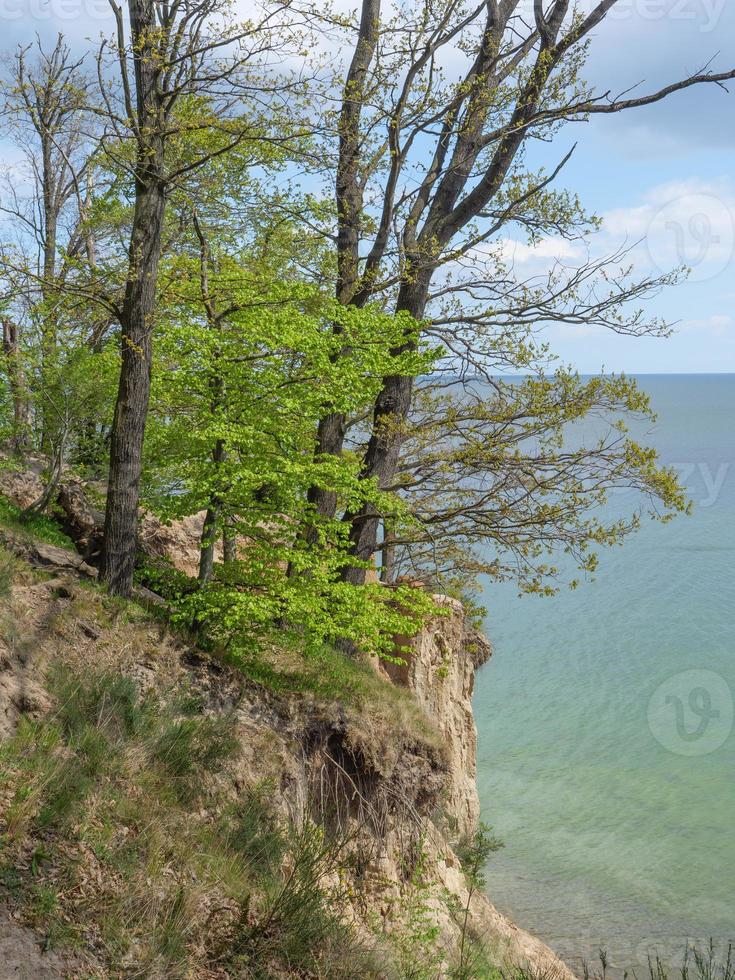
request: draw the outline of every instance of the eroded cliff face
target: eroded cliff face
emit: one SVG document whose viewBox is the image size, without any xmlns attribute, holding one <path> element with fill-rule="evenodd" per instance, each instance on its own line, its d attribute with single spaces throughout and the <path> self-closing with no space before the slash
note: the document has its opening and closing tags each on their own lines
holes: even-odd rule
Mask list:
<svg viewBox="0 0 735 980">
<path fill-rule="evenodd" d="M 521 965 L 550 980 L 573 980 L 573 973 L 544 943 L 519 927 L 494 907 L 486 894 L 470 891 L 453 844 L 478 828 L 479 816 L 476 769 L 477 736 L 472 707 L 475 671 L 491 658 L 491 644 L 469 624 L 462 603 L 445 596 L 434 596 L 439 611 L 412 640 L 399 639 L 398 647 L 405 664 L 380 663 L 376 669 L 410 694 L 426 718 L 433 734 L 418 738 L 409 731 L 398 735 L 393 725 L 373 717 L 370 727 L 334 706 L 314 712 L 297 703 L 265 714 L 263 699 L 243 690 L 240 682 L 203 659 L 194 667 L 212 705 L 235 706 L 244 738 L 243 780 L 268 777 L 278 770 L 281 804 L 292 817 L 313 810 L 354 830 L 353 915 L 358 926 L 381 924 L 387 934 L 404 931 L 414 883 L 412 873 L 417 852 L 422 851 L 424 899 L 440 932 L 439 947 L 445 951 L 444 966 L 448 974 L 461 941 L 466 908 L 468 932 L 487 949 L 494 964 Z"/>
<path fill-rule="evenodd" d="M 408 689 L 436 728 L 442 741 L 447 769 L 438 805 L 426 818 L 423 832 L 429 873 L 436 885 L 433 907 L 447 950 L 456 949 L 461 940 L 461 919 L 451 912 L 451 902 L 468 911 L 468 926 L 492 954 L 494 961 L 531 967 L 535 972 L 568 980 L 574 976 L 567 966 L 541 941 L 517 926 L 493 906 L 488 896 L 477 892 L 471 894 L 452 844 L 461 838 L 472 834 L 479 823 L 479 804 L 476 779 L 477 735 L 472 706 L 475 671 L 490 660 L 492 649 L 489 641 L 468 623 L 464 608 L 459 601 L 445 596 L 434 596 L 440 614 L 428 621 L 419 634 L 407 642 L 408 651 L 403 653 L 404 665 L 385 664 L 381 667 L 394 683 Z M 395 893 L 401 893 L 401 871 L 389 846 L 384 854 L 381 871 Z M 451 895 L 449 904 L 439 896 Z"/>
<path fill-rule="evenodd" d="M 488 640 L 468 624 L 464 609 L 460 601 L 441 595 L 433 597 L 440 613 L 428 621 L 417 637 L 399 642 L 406 645 L 408 652 L 402 654 L 405 665 L 386 663 L 382 668 L 393 683 L 407 688 L 438 731 L 447 754 L 448 771 L 442 799 L 443 816 L 448 829 L 460 837 L 472 833 L 479 821 L 479 804 L 476 782 L 476 762 L 477 736 L 472 707 L 475 671 L 489 660 L 492 651 Z"/>
<path fill-rule="evenodd" d="M 48 581 L 29 580 L 15 590 L 16 620 L 23 623 L 23 638 L 0 640 L 3 680 L 0 686 L 0 736 L 11 733 L 21 713 L 41 714 L 47 705 L 41 678 L 51 660 L 63 658 L 74 670 L 109 665 L 130 674 L 142 689 L 180 683 L 197 693 L 211 713 L 227 712 L 236 719 L 242 751 L 237 765 L 236 786 L 268 779 L 277 806 L 289 817 L 313 816 L 352 834 L 353 916 L 358 928 L 384 930 L 387 936 L 404 928 L 417 854 L 421 851 L 425 900 L 440 931 L 447 969 L 461 940 L 465 908 L 470 931 L 489 949 L 494 963 L 524 964 L 547 976 L 570 980 L 573 975 L 547 946 L 512 923 L 482 893 L 470 893 L 453 845 L 477 827 L 479 814 L 476 774 L 477 735 L 471 706 L 475 671 L 491 657 L 490 643 L 470 626 L 458 600 L 436 595 L 437 614 L 411 640 L 397 639 L 397 649 L 405 664 L 376 663 L 375 670 L 402 692 L 398 707 L 373 704 L 368 712 L 294 695 L 278 696 L 249 681 L 239 672 L 191 648 L 157 626 L 122 635 L 118 627 L 98 628 L 74 611 L 75 579 L 94 576 L 95 570 L 67 551 L 22 541 L 19 552 L 26 561 L 56 575 Z M 178 532 L 169 557 L 183 568 L 189 555 Z"/>
</svg>

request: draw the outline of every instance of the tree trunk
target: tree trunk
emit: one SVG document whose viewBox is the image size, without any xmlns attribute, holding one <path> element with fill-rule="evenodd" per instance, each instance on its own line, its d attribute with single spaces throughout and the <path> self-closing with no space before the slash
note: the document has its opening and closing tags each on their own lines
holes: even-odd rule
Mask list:
<svg viewBox="0 0 735 980">
<path fill-rule="evenodd" d="M 207 510 L 202 531 L 198 578 L 199 582 L 203 585 L 210 581 L 213 572 L 215 545 L 220 517 L 221 507 L 212 504 Z"/>
<path fill-rule="evenodd" d="M 130 248 L 130 271 L 123 308 L 121 345 L 122 363 L 111 436 L 110 467 L 100 579 L 106 583 L 111 593 L 126 596 L 131 593 L 135 561 L 140 477 L 142 468 L 142 449 L 150 392 L 153 319 L 165 200 L 164 188 L 152 178 L 145 184 L 138 183 Z"/>
<path fill-rule="evenodd" d="M 201 546 L 198 578 L 201 584 L 206 584 L 211 578 L 213 573 L 215 545 L 218 535 L 218 529 L 221 522 L 222 504 L 221 498 L 217 493 L 213 493 L 206 514 L 201 537 Z M 226 460 L 226 451 L 222 440 L 218 440 L 212 454 L 213 462 L 218 466 Z"/>
<path fill-rule="evenodd" d="M 47 388 L 51 382 L 53 365 L 55 361 L 58 338 L 56 319 L 56 312 L 53 308 L 54 294 L 54 282 L 56 270 L 57 234 L 58 217 L 54 192 L 55 175 L 50 171 L 52 167 L 50 137 L 46 133 L 43 140 L 43 200 L 44 222 L 43 263 L 42 273 L 43 281 L 41 290 L 43 301 L 41 332 L 41 388 Z M 41 447 L 43 452 L 51 454 L 52 450 L 49 431 L 50 422 L 45 399 L 41 399 Z"/>
<path fill-rule="evenodd" d="M 20 350 L 17 325 L 9 319 L 2 319 L 3 337 L 3 350 L 6 361 L 6 368 L 13 405 L 14 429 L 11 443 L 14 452 L 21 454 L 30 447 L 31 423 L 30 401 L 25 379 L 25 374 Z"/>
<path fill-rule="evenodd" d="M 345 416 L 341 413 L 331 413 L 319 422 L 317 436 L 317 444 L 315 454 L 317 458 L 322 455 L 328 455 L 339 456 L 342 452 L 345 435 Z M 308 502 L 314 506 L 317 514 L 321 517 L 329 518 L 334 517 L 337 505 L 337 496 L 336 492 L 312 485 L 307 494 Z"/>
<path fill-rule="evenodd" d="M 166 197 L 164 161 L 166 123 L 162 90 L 161 63 L 156 5 L 147 0 L 128 0 L 135 79 L 135 118 L 132 124 L 136 139 L 135 200 L 128 263 L 128 277 L 120 320 L 122 364 L 111 435 L 110 466 L 100 578 L 112 594 L 128 596 L 132 590 L 136 551 L 137 525 L 143 442 L 150 395 L 153 324 Z M 134 110 L 126 94 L 130 116 Z M 124 73 L 125 89 L 129 92 L 127 77 Z M 116 16 L 122 18 L 121 10 L 116 7 Z"/>
<path fill-rule="evenodd" d="M 396 473 L 403 439 L 403 428 L 410 411 L 413 389 L 413 377 L 392 375 L 385 378 L 374 408 L 372 432 L 365 455 L 361 475 L 363 479 L 375 479 L 380 490 L 391 484 Z M 367 503 L 355 514 L 346 513 L 345 519 L 351 523 L 350 539 L 352 554 L 362 562 L 370 562 L 378 549 L 378 532 L 382 516 L 372 503 Z M 427 302 L 431 273 L 429 267 L 419 271 L 412 281 L 401 285 L 396 306 L 396 312 L 408 312 L 416 320 L 422 319 Z M 348 565 L 343 572 L 343 580 L 353 584 L 365 584 L 367 568 Z M 416 340 L 412 338 L 393 352 L 397 356 L 415 348 Z"/>
<path fill-rule="evenodd" d="M 361 475 L 363 479 L 375 479 L 379 488 L 384 488 L 391 483 L 396 471 L 402 442 L 401 428 L 409 414 L 413 388 L 413 377 L 389 376 L 384 379 L 383 387 L 375 403 L 372 433 L 365 456 Z M 350 538 L 352 555 L 362 562 L 367 562 L 371 560 L 378 548 L 378 531 L 382 516 L 373 503 L 368 502 L 355 514 L 346 514 L 344 519 L 351 523 Z M 363 567 L 349 566 L 343 572 L 344 581 L 354 584 L 364 584 L 367 570 Z"/>
<path fill-rule="evenodd" d="M 237 560 L 237 537 L 235 528 L 229 518 L 225 520 L 223 530 L 223 561 L 225 564 Z"/>
<path fill-rule="evenodd" d="M 394 580 L 395 560 L 395 536 L 391 530 L 388 522 L 384 519 L 383 524 L 383 540 L 381 544 L 381 554 L 380 581 L 384 584 L 389 584 Z"/>
<path fill-rule="evenodd" d="M 360 167 L 362 151 L 360 121 L 364 106 L 364 93 L 378 42 L 381 10 L 381 0 L 362 0 L 358 38 L 344 84 L 339 124 L 339 151 L 335 185 L 335 200 L 337 212 L 337 269 L 336 298 L 341 305 L 350 305 L 353 301 L 360 280 L 359 251 L 364 205 L 364 190 L 360 178 Z M 331 412 L 321 420 L 317 431 L 316 457 L 325 455 L 340 456 L 344 445 L 346 420 L 344 414 Z M 331 518 L 335 515 L 337 504 L 337 493 L 314 485 L 308 492 L 308 499 L 320 517 Z M 339 356 L 348 356 L 349 352 L 346 348 Z"/>
</svg>

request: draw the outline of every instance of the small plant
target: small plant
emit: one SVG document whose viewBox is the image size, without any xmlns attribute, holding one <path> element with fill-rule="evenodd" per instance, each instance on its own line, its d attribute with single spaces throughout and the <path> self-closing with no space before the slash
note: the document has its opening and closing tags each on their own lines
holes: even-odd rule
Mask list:
<svg viewBox="0 0 735 980">
<path fill-rule="evenodd" d="M 696 946 L 687 946 L 684 952 L 683 960 L 678 972 L 681 980 L 735 980 L 735 960 L 733 956 L 734 949 L 731 942 L 723 951 L 719 951 L 712 938 L 704 949 Z M 648 957 L 648 969 L 650 980 L 669 980 L 670 970 L 667 964 L 661 960 L 660 956 Z"/>
<path fill-rule="evenodd" d="M 435 980 L 442 975 L 445 953 L 440 944 L 440 930 L 436 920 L 435 906 L 440 895 L 428 875 L 427 856 L 423 840 L 419 840 L 406 861 L 405 871 L 408 879 L 404 892 L 394 917 L 400 928 L 391 930 L 388 935 L 400 980 Z"/>
<path fill-rule="evenodd" d="M 459 955 L 459 960 L 452 972 L 452 980 L 472 980 L 479 975 L 477 971 L 480 958 L 484 958 L 482 950 L 476 948 L 469 933 L 469 918 L 472 901 L 475 893 L 486 888 L 486 866 L 491 855 L 503 847 L 503 842 L 496 837 L 488 825 L 481 823 L 476 831 L 457 845 L 456 852 L 460 860 L 467 885 L 467 900 L 460 912 L 460 927 L 461 933 Z"/>
<path fill-rule="evenodd" d="M 658 954 L 648 956 L 648 971 L 649 980 L 691 980 L 735 980 L 735 961 L 733 943 L 728 944 L 724 949 L 719 949 L 711 938 L 704 948 L 693 945 L 686 945 L 681 964 L 676 970 Z M 599 968 L 592 969 L 587 962 L 583 962 L 583 977 L 587 980 L 605 980 L 608 974 L 609 962 L 606 950 L 601 948 L 598 954 Z M 624 972 L 624 979 L 637 976 L 633 970 Z M 526 980 L 526 974 L 518 976 L 517 980 Z M 516 980 L 515 973 L 508 980 Z"/>
</svg>

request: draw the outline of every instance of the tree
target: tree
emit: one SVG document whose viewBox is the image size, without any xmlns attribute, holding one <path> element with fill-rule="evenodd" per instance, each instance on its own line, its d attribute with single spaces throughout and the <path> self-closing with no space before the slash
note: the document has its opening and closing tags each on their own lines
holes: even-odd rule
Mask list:
<svg viewBox="0 0 735 980">
<path fill-rule="evenodd" d="M 101 578 L 114 595 L 130 593 L 135 562 L 137 521 L 143 441 L 150 391 L 153 334 L 156 316 L 156 293 L 167 199 L 171 191 L 208 163 L 248 141 L 263 139 L 268 129 L 253 130 L 252 115 L 244 115 L 238 101 L 256 85 L 255 71 L 285 38 L 275 27 L 276 11 L 265 15 L 261 22 L 229 24 L 217 0 L 189 0 L 173 5 L 157 0 L 129 0 L 130 38 L 126 43 L 123 9 L 111 0 L 117 24 L 117 40 L 114 52 L 119 67 L 120 91 L 113 93 L 104 78 L 105 45 L 98 60 L 104 115 L 108 130 L 102 149 L 117 165 L 127 168 L 134 182 L 134 203 L 124 298 L 116 311 L 121 328 L 121 372 L 112 430 Z M 193 141 L 195 151 L 187 159 L 187 141 Z"/>
<path fill-rule="evenodd" d="M 651 419 L 649 402 L 632 379 L 600 376 L 584 380 L 566 369 L 553 374 L 503 380 L 496 377 L 491 394 L 470 382 L 464 391 L 439 392 L 430 386 L 417 390 L 410 429 L 405 439 L 394 482 L 385 489 L 406 498 L 413 520 L 392 523 L 388 554 L 382 556 L 383 577 L 389 582 L 406 575 L 466 595 L 480 574 L 499 580 L 515 580 L 523 591 L 550 594 L 557 588 L 559 554 L 568 554 L 583 572 L 594 572 L 597 566 L 596 546 L 620 545 L 650 507 L 663 517 L 687 509 L 687 501 L 672 471 L 657 466 L 655 451 L 642 446 L 627 434 L 624 419 Z M 633 512 L 623 515 L 604 509 L 611 491 L 622 488 L 635 491 Z"/>
<path fill-rule="evenodd" d="M 340 580 L 350 558 L 345 524 L 336 518 L 326 522 L 313 512 L 306 495 L 314 480 L 313 434 L 325 396 L 348 416 L 364 412 L 376 394 L 385 370 L 425 371 L 432 355 L 393 356 L 390 351 L 411 327 L 407 320 L 369 307 L 359 311 L 340 305 L 317 284 L 305 281 L 298 266 L 309 246 L 299 229 L 264 218 L 244 241 L 224 230 L 208 229 L 200 216 L 191 216 L 191 241 L 163 260 L 158 351 L 159 370 L 153 388 L 151 416 L 146 443 L 145 500 L 166 520 L 206 510 L 198 587 L 189 586 L 179 608 L 211 638 L 241 650 L 276 624 L 299 629 L 305 642 L 351 639 L 365 650 L 391 652 L 395 635 L 413 633 L 430 600 L 406 586 L 395 593 L 377 586 L 355 588 Z M 342 500 L 358 507 L 373 488 L 359 479 L 358 462 L 346 455 L 334 460 L 330 477 Z M 225 524 L 243 541 L 240 559 L 216 564 L 213 543 Z M 334 355 L 347 342 L 353 354 L 345 363 Z M 398 502 L 380 500 L 375 505 L 390 511 Z"/>
<path fill-rule="evenodd" d="M 495 358 L 488 340 L 496 324 L 517 318 L 520 324 L 579 318 L 624 332 L 661 333 L 665 326 L 634 311 L 626 319 L 625 302 L 655 294 L 672 276 L 636 281 L 617 270 L 620 254 L 550 278 L 547 289 L 532 289 L 506 272 L 492 278 L 503 236 L 513 228 L 524 230 L 533 243 L 549 233 L 582 240 L 596 228 L 572 195 L 551 188 L 573 151 L 564 154 L 550 171 L 530 169 L 525 152 L 532 143 L 550 142 L 563 125 L 655 103 L 678 91 L 700 84 L 723 85 L 735 72 L 715 73 L 706 69 L 647 95 L 596 93 L 581 77 L 589 38 L 618 0 L 602 0 L 585 16 L 574 14 L 568 0 L 535 1 L 530 25 L 518 0 L 491 0 L 468 8 L 457 0 L 384 14 L 377 0 L 364 0 L 351 63 L 342 92 L 336 191 L 338 293 L 341 301 L 358 307 L 379 299 L 439 333 L 454 356 L 456 373 L 474 365 L 486 377 Z M 362 466 L 363 478 L 385 488 L 394 484 L 409 426 L 415 386 L 412 378 L 388 374 L 374 405 Z M 356 512 L 346 512 L 356 564 L 345 572 L 349 581 L 364 582 L 366 566 L 377 550 L 382 515 L 368 502 Z M 344 418 L 329 410 L 318 426 L 317 456 L 339 455 L 346 443 Z M 337 502 L 327 487 L 311 495 L 320 511 L 330 514 Z M 442 61 L 461 60 L 467 66 L 452 79 L 443 68 Z M 415 340 L 408 337 L 395 351 L 409 350 Z M 489 253 L 489 268 L 482 268 L 482 251 Z M 595 297 L 601 283 L 608 285 L 602 298 Z M 586 283 L 587 299 L 578 298 Z M 446 313 L 452 299 L 458 307 Z"/>
<path fill-rule="evenodd" d="M 46 393 L 58 369 L 56 362 L 59 333 L 64 318 L 62 286 L 72 272 L 79 253 L 93 249 L 87 214 L 91 192 L 87 180 L 91 172 L 90 142 L 80 126 L 88 88 L 80 59 L 74 59 L 61 34 L 49 51 L 40 43 L 19 47 L 11 66 L 4 91 L 3 112 L 9 123 L 9 132 L 24 161 L 22 179 L 15 172 L 7 176 L 0 210 L 16 239 L 13 251 L 7 244 L 3 250 L 2 266 L 8 285 L 8 308 L 5 324 L 5 349 L 14 397 L 24 447 L 29 447 L 32 397 L 26 387 L 29 382 L 23 360 L 22 325 L 24 321 L 40 334 L 39 355 L 35 382 L 40 396 L 35 399 L 42 447 L 52 454 L 59 447 L 51 445 L 53 423 Z M 31 195 L 24 195 L 17 189 L 30 182 Z"/>
</svg>

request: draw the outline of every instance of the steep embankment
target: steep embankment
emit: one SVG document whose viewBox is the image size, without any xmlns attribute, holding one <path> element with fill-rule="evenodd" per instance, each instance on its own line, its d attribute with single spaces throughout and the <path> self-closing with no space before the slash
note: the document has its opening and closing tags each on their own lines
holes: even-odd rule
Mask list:
<svg viewBox="0 0 735 980">
<path fill-rule="evenodd" d="M 108 599 L 93 585 L 94 573 L 76 554 L 5 531 L 5 547 L 16 554 L 4 579 L 0 729 L 13 750 L 3 758 L 2 814 L 6 845 L 1 876 L 16 911 L 54 946 L 75 945 L 79 965 L 67 969 L 68 975 L 436 977 L 449 975 L 463 942 L 476 966 L 463 977 L 494 976 L 489 966 L 513 964 L 565 978 L 571 975 L 548 949 L 497 912 L 483 894 L 469 889 L 451 842 L 474 831 L 479 811 L 475 781 L 476 736 L 471 704 L 474 671 L 491 656 L 487 642 L 467 625 L 463 609 L 457 601 L 437 596 L 441 611 L 411 643 L 405 665 L 354 665 L 326 659 L 305 665 L 297 650 L 265 649 L 257 661 L 235 667 L 202 652 L 138 606 Z M 340 841 L 337 849 L 320 851 L 313 893 L 337 909 L 357 949 L 370 951 L 370 965 L 339 964 L 340 949 L 318 967 L 297 968 L 295 951 L 284 961 L 274 950 L 307 925 L 282 922 L 284 899 L 304 862 L 288 834 L 276 869 L 267 872 L 249 857 L 240 874 L 246 883 L 224 887 L 210 870 L 224 835 L 223 814 L 261 795 L 264 786 L 272 816 L 284 826 L 322 828 L 320 839 Z M 233 743 L 223 756 L 202 754 L 201 772 L 190 772 L 191 745 L 177 770 L 170 763 L 182 730 L 198 745 L 197 725 L 220 725 L 228 724 Z M 47 788 L 59 775 L 47 772 L 36 744 L 46 739 L 50 754 L 84 769 L 84 785 L 62 788 L 71 800 L 62 807 Z M 108 723 L 120 691 L 93 699 L 85 679 L 117 675 L 133 685 L 119 717 L 140 716 L 146 721 Z M 150 809 L 166 834 L 190 842 L 153 860 L 141 818 Z M 149 867 L 145 874 L 127 870 L 123 859 L 132 839 L 139 840 L 136 860 Z M 90 761 L 87 741 L 101 737 L 112 763 Z M 95 708 L 80 730 L 81 707 L 65 720 L 80 691 Z M 239 850 L 229 850 L 215 860 L 239 867 Z M 179 936 L 179 959 L 169 952 L 169 933 Z M 142 918 L 143 894 L 160 896 Z M 198 847 L 207 860 L 190 863 Z M 72 688 L 58 677 L 80 679 Z"/>
</svg>

